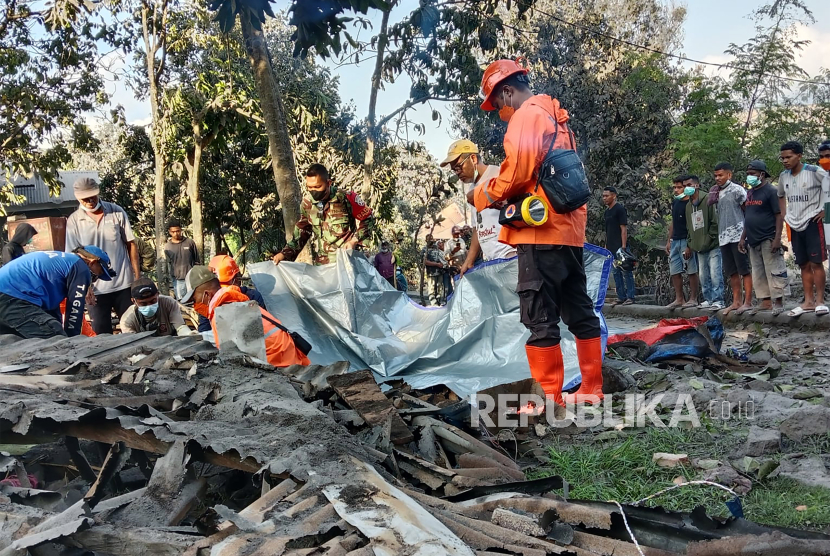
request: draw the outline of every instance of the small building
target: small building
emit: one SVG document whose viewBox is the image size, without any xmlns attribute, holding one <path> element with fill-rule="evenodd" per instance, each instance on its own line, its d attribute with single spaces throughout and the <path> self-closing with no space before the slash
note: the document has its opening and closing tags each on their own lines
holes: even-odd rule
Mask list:
<svg viewBox="0 0 830 556">
<path fill-rule="evenodd" d="M 19 176 L 13 180 L 14 187 L 13 191 L 15 195 L 21 195 L 25 197 L 24 201 L 18 204 L 12 204 L 5 207 L 8 219 L 32 218 L 54 216 L 67 216 L 77 209 L 78 203 L 73 194 L 73 185 L 78 179 L 88 177 L 99 180 L 98 172 L 82 171 L 61 171 L 58 178 L 62 184 L 61 190 L 57 196 L 51 195 L 47 184 L 36 174 L 30 178 Z"/>
<path fill-rule="evenodd" d="M 77 209 L 78 203 L 73 194 L 73 185 L 78 179 L 88 177 L 98 181 L 99 177 L 97 172 L 66 171 L 59 173 L 59 179 L 62 185 L 59 194 L 55 196 L 51 195 L 47 184 L 37 174 L 30 178 L 19 176 L 13 180 L 13 193 L 25 197 L 22 202 L 5 206 L 6 215 L 1 217 L 0 223 L 6 231 L 0 243 L 5 243 L 13 235 L 14 229 L 20 222 L 27 222 L 33 225 L 38 231 L 33 244 L 25 247 L 26 251 L 63 250 L 65 237 L 66 217 Z"/>
</svg>

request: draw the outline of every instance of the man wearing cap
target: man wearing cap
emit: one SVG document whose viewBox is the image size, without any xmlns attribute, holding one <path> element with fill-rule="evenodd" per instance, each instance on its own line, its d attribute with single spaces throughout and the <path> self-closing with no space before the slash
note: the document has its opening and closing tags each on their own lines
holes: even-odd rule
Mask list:
<svg viewBox="0 0 830 556">
<path fill-rule="evenodd" d="M 600 322 L 587 291 L 583 254 L 588 207 L 584 206 L 562 215 L 550 210 L 551 216 L 541 226 L 520 228 L 502 227 L 498 241 L 516 247 L 518 254 L 518 285 L 521 321 L 532 333 L 525 344 L 532 376 L 540 383 L 548 399 L 561 405 L 566 401 L 595 403 L 602 399 L 602 349 Z M 482 211 L 503 201 L 515 199 L 535 191 L 539 167 L 550 148 L 576 150 L 575 138 L 568 125 L 569 116 L 557 100 L 545 95 L 534 95 L 530 89 L 526 70 L 513 60 L 497 60 L 484 71 L 481 87 L 484 101 L 480 107 L 486 111 L 498 110 L 500 118 L 508 123 L 504 141 L 505 157 L 497 177 L 481 181 L 474 190 L 474 203 L 477 210 Z M 582 382 L 578 391 L 563 398 L 564 363 L 560 343 L 559 321 L 561 317 L 575 337 Z M 540 188 L 536 195 L 545 195 Z"/>
<path fill-rule="evenodd" d="M 308 241 L 314 238 L 311 246 L 313 265 L 322 265 L 336 262 L 337 249 L 364 249 L 364 243 L 371 239 L 375 224 L 374 217 L 371 210 L 357 193 L 343 190 L 334 185 L 325 166 L 313 163 L 306 172 L 306 186 L 311 197 L 304 197 L 300 207 L 301 215 L 295 226 L 292 240 L 288 242 L 284 249 L 273 257 L 273 262 L 278 265 L 282 260 L 294 261 Z"/>
<path fill-rule="evenodd" d="M 26 338 L 47 338 L 57 336 L 76 336 L 81 334 L 87 291 L 94 280 L 111 281 L 115 274 L 111 267 L 108 255 L 94 245 L 76 248 L 75 253 L 48 251 L 31 253 L 16 259 L 0 268 L 0 334 L 13 334 Z M 65 317 L 62 324 L 60 306 L 63 300 L 67 301 Z"/>
<path fill-rule="evenodd" d="M 208 265 L 210 269 L 217 277 L 222 286 L 235 286 L 239 288 L 241 292 L 251 300 L 256 302 L 262 309 L 266 309 L 264 299 L 258 290 L 242 285 L 242 274 L 237 264 L 233 258 L 228 255 L 216 255 L 210 261 Z"/>
<path fill-rule="evenodd" d="M 486 261 L 511 258 L 517 255 L 514 246 L 499 242 L 499 236 L 501 229 L 499 222 L 499 210 L 492 208 L 486 208 L 480 211 L 475 210 L 476 233 L 472 234 L 472 240 L 460 270 L 461 277 L 476 264 L 477 259 L 481 256 Z M 451 144 L 448 150 L 447 157 L 441 162 L 441 167 L 449 165 L 451 170 L 456 174 L 461 182 L 467 185 L 467 201 L 475 207 L 472 195 L 475 187 L 498 177 L 499 173 L 499 167 L 494 165 L 486 165 L 482 160 L 478 147 L 471 141 L 464 138 Z"/>
<path fill-rule="evenodd" d="M 134 304 L 125 312 L 120 321 L 121 331 L 126 333 L 133 332 L 155 331 L 155 336 L 185 336 L 194 334 L 184 321 L 179 304 L 174 298 L 159 294 L 156 284 L 147 277 L 142 277 L 132 283 L 131 288 L 131 294 Z"/>
<path fill-rule="evenodd" d="M 108 254 L 116 274 L 112 281 L 96 283 L 90 290 L 87 300 L 93 330 L 98 334 L 113 333 L 111 313 L 114 309 L 119 319 L 132 304 L 130 285 L 140 274 L 140 258 L 127 214 L 121 207 L 113 203 L 101 201 L 99 197 L 100 189 L 95 179 L 83 178 L 74 183 L 74 193 L 80 207 L 68 217 L 66 225 L 66 236 L 65 240 L 66 252 L 71 252 L 79 246 L 93 244 Z"/>
<path fill-rule="evenodd" d="M 199 254 L 195 242 L 191 239 L 185 237 L 179 220 L 175 219 L 171 219 L 168 223 L 168 230 L 170 237 L 169 241 L 165 244 L 164 249 L 165 254 L 170 264 L 171 270 L 174 280 L 174 290 L 177 298 L 181 299 L 185 292 L 184 279 L 188 271 L 197 264 L 200 264 Z"/>
<path fill-rule="evenodd" d="M 758 308 L 753 310 L 753 314 L 759 311 L 772 311 L 774 316 L 783 312 L 783 299 L 788 287 L 788 275 L 782 248 L 783 217 L 781 212 L 776 190 L 770 183 L 770 179 L 765 162 L 761 160 L 753 160 L 747 167 L 746 185 L 749 189 L 745 206 L 745 224 L 739 247 L 742 252 L 749 254 L 753 282 L 756 296 L 761 302 Z"/>
<path fill-rule="evenodd" d="M 181 302 L 186 303 L 192 300 L 197 313 L 210 319 L 217 347 L 219 347 L 221 339 L 217 333 L 214 320 L 214 313 L 216 308 L 223 305 L 238 302 L 247 302 L 251 300 L 236 286 L 222 286 L 215 274 L 206 266 L 196 265 L 188 273 L 185 279 L 187 291 Z M 280 328 L 281 324 L 277 319 L 266 310 L 260 307 L 263 328 L 267 359 L 269 363 L 276 367 L 285 367 L 296 364 L 303 365 L 310 365 L 308 357 L 296 346 L 292 337 L 288 332 Z"/>
</svg>

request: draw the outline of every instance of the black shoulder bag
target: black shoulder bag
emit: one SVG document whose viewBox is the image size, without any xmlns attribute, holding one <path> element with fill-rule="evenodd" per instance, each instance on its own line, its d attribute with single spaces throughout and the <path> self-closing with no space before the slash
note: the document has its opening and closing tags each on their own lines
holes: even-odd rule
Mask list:
<svg viewBox="0 0 830 556">
<path fill-rule="evenodd" d="M 302 336 L 297 332 L 291 331 L 275 320 L 265 315 L 261 315 L 266 319 L 291 337 L 296 347 L 306 356 L 312 350 L 313 346 Z"/>
<path fill-rule="evenodd" d="M 548 151 L 540 167 L 534 192 L 537 192 L 540 185 L 556 213 L 563 214 L 571 212 L 581 207 L 587 203 L 591 193 L 584 167 L 575 150 L 576 149 L 553 149 L 560 129 L 555 118 L 551 117 L 556 127 L 556 130 Z"/>
</svg>

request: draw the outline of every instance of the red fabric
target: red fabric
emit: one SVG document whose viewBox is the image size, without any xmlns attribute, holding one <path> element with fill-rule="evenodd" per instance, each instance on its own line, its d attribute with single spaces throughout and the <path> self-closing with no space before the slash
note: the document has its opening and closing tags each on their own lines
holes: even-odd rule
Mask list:
<svg viewBox="0 0 830 556">
<path fill-rule="evenodd" d="M 373 215 L 371 208 L 367 206 L 359 194 L 352 192 L 347 192 L 346 196 L 352 208 L 352 213 L 357 220 L 365 220 Z"/>
<path fill-rule="evenodd" d="M 703 316 L 690 319 L 679 318 L 671 319 L 664 319 L 659 322 L 656 327 L 649 328 L 635 332 L 615 335 L 608 338 L 608 345 L 624 341 L 642 341 L 651 346 L 655 344 L 667 336 L 683 330 L 693 329 L 707 322 L 709 317 Z"/>
<path fill-rule="evenodd" d="M 0 484 L 8 485 L 14 487 L 22 487 L 19 479 L 16 475 L 12 475 L 0 481 Z M 28 478 L 32 488 L 34 489 L 38 488 L 38 481 L 36 477 L 31 474 L 27 474 Z"/>
<path fill-rule="evenodd" d="M 84 313 L 82 323 L 82 335 L 95 338 L 96 334 L 92 328 L 86 316 L 86 313 Z M 61 303 L 60 308 L 61 314 L 65 317 L 66 299 Z"/>
</svg>

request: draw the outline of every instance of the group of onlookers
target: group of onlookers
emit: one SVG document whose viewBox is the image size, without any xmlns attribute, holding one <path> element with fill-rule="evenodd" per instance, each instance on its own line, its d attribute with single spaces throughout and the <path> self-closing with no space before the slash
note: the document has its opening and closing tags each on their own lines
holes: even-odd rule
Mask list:
<svg viewBox="0 0 830 556">
<path fill-rule="evenodd" d="M 790 293 L 785 251 L 784 233 L 789 240 L 795 264 L 799 267 L 805 296 L 800 304 L 787 313 L 794 318 L 810 311 L 822 316 L 830 313 L 825 301 L 826 272 L 824 266 L 830 252 L 829 234 L 830 222 L 830 141 L 819 146 L 819 165 L 805 164 L 802 160 L 804 149 L 799 142 L 788 142 L 781 146 L 779 158 L 784 167 L 775 185 L 764 160 L 753 160 L 745 169 L 746 178 L 742 185 L 733 181 L 734 169 L 730 163 L 719 163 L 713 170 L 714 185 L 708 192 L 702 191 L 699 176 L 679 175 L 673 181 L 672 216 L 666 250 L 675 297 L 667 308 L 689 307 L 740 314 L 747 312 L 770 311 L 776 316 L 784 311 L 784 297 Z M 616 190 L 610 186 L 604 192 L 607 246 L 613 252 L 627 243 L 625 210 L 616 201 Z M 633 276 L 614 269 L 618 303 L 631 304 L 634 297 Z M 724 306 L 724 276 L 732 291 L 732 304 Z M 690 296 L 684 297 L 683 275 L 688 277 Z M 753 306 L 753 291 L 759 303 Z"/>
</svg>

